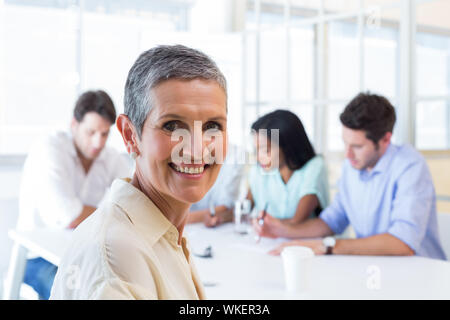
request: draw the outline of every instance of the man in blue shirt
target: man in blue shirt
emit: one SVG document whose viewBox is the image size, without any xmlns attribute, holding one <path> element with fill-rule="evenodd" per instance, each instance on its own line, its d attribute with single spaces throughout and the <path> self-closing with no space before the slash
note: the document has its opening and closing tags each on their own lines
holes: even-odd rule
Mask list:
<svg viewBox="0 0 450 320">
<path fill-rule="evenodd" d="M 439 240 L 437 221 L 435 192 L 431 176 L 424 159 L 414 148 L 408 145 L 397 146 L 390 143 L 396 118 L 394 109 L 387 99 L 380 96 L 361 93 L 348 104 L 340 117 L 343 127 L 343 136 L 346 159 L 338 186 L 338 191 L 331 205 L 322 212 L 319 218 L 309 220 L 300 225 L 292 226 L 282 224 L 268 214 L 265 215 L 264 224 L 253 223 L 258 235 L 272 237 L 305 238 L 327 237 L 323 240 L 314 240 L 308 241 L 296 240 L 283 244 L 271 252 L 278 255 L 285 246 L 298 245 L 311 247 L 318 254 L 377 255 L 415 255 L 438 259 L 446 259 Z M 333 239 L 330 235 L 342 233 L 350 223 L 356 234 L 357 239 Z"/>
</svg>

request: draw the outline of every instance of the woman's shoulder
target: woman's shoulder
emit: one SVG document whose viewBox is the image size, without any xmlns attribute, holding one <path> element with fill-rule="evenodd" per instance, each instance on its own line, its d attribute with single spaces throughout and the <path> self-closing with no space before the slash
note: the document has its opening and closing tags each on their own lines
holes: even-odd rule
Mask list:
<svg viewBox="0 0 450 320">
<path fill-rule="evenodd" d="M 323 156 L 321 155 L 317 155 L 315 156 L 309 160 L 306 164 L 307 165 L 310 167 L 324 167 L 325 165 L 325 161 Z"/>
<path fill-rule="evenodd" d="M 131 220 L 127 216 L 125 212 L 116 204 L 105 200 L 97 210 L 77 227 L 74 232 L 74 238 L 80 241 L 84 240 L 83 243 L 84 250 L 89 250 L 102 251 L 98 258 L 103 260 L 108 258 L 106 250 L 109 248 L 120 247 L 126 244 L 131 251 L 133 242 L 130 242 L 130 238 L 134 237 Z"/>
<path fill-rule="evenodd" d="M 274 172 L 265 172 L 259 165 L 255 164 L 250 168 L 248 176 L 248 182 L 251 188 L 255 190 L 259 190 L 261 191 L 277 182 L 276 181 L 275 177 L 277 176 L 277 172 L 273 171 Z"/>
<path fill-rule="evenodd" d="M 252 183 L 256 182 L 259 178 L 260 174 L 259 173 L 259 169 L 257 164 L 255 164 L 251 166 L 248 173 L 248 178 L 250 183 Z"/>
<path fill-rule="evenodd" d="M 153 278 L 141 255 L 142 247 L 134 239 L 135 235 L 131 232 L 130 223 L 126 218 L 120 215 L 121 208 L 114 204 L 105 203 L 75 229 L 72 235 L 72 240 L 62 260 L 59 268 L 55 286 L 55 297 L 62 298 L 70 298 L 87 299 L 95 292 L 105 286 L 117 287 L 118 283 L 145 284 L 147 288 L 152 288 Z M 79 289 L 70 291 L 65 286 L 74 272 L 78 272 Z M 114 294 L 113 287 L 108 294 Z"/>
<path fill-rule="evenodd" d="M 121 279 L 130 280 L 133 276 L 133 272 L 144 267 L 144 270 L 148 269 L 146 261 L 149 257 L 150 253 L 147 246 L 141 238 L 135 226 L 125 211 L 115 203 L 111 203 L 108 208 L 109 219 L 106 221 L 102 239 L 102 247 L 105 261 L 113 274 L 118 275 Z M 133 260 L 133 264 L 129 263 Z"/>
<path fill-rule="evenodd" d="M 325 162 L 323 156 L 319 155 L 316 155 L 305 163 L 301 168 L 296 171 L 306 174 L 313 172 L 319 172 L 325 169 Z"/>
<path fill-rule="evenodd" d="M 110 202 L 103 207 L 105 218 L 104 223 L 104 227 L 102 231 L 103 235 L 101 240 L 104 246 L 108 250 L 112 250 L 113 253 L 126 253 L 121 249 L 128 248 L 129 253 L 130 252 L 136 251 L 136 245 L 139 244 L 134 224 L 126 212 L 117 203 Z"/>
<path fill-rule="evenodd" d="M 101 208 L 99 208 L 86 219 L 72 232 L 70 242 L 66 247 L 65 252 L 58 267 L 58 271 L 52 291 L 52 297 L 60 299 L 86 299 L 90 291 L 94 289 L 99 282 L 103 281 L 109 275 L 105 271 L 102 250 L 102 230 L 104 230 L 104 222 Z M 79 286 L 76 290 L 69 290 L 65 284 L 72 281 L 76 273 L 77 277 L 77 282 Z"/>
</svg>

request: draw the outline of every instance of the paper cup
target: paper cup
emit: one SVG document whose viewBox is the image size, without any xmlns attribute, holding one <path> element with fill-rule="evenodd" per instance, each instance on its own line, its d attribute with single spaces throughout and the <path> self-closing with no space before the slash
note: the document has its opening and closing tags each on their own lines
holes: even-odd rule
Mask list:
<svg viewBox="0 0 450 320">
<path fill-rule="evenodd" d="M 314 255 L 314 251 L 307 247 L 297 246 L 290 246 L 284 248 L 281 253 L 283 261 L 286 289 L 290 292 L 302 292 L 306 291 L 309 287 L 309 283 L 310 271 L 312 262 Z"/>
</svg>

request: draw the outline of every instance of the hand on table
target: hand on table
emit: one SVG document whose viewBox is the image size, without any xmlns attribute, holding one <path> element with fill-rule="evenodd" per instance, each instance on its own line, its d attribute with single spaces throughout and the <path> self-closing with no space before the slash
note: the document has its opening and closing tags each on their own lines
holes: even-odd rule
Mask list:
<svg viewBox="0 0 450 320">
<path fill-rule="evenodd" d="M 264 222 L 261 226 L 260 220 L 263 216 L 264 212 L 262 210 L 259 214 L 257 219 L 253 219 L 252 224 L 256 234 L 262 237 L 276 238 L 282 236 L 283 230 L 285 226 L 284 225 L 281 220 L 273 217 L 267 213 L 264 218 Z"/>
<path fill-rule="evenodd" d="M 232 220 L 232 211 L 228 209 L 224 211 L 217 211 L 215 215 L 213 216 L 212 217 L 209 213 L 204 215 L 204 219 L 203 221 L 205 226 L 208 227 L 212 228 L 222 224 L 226 222 L 228 222 Z"/>
</svg>

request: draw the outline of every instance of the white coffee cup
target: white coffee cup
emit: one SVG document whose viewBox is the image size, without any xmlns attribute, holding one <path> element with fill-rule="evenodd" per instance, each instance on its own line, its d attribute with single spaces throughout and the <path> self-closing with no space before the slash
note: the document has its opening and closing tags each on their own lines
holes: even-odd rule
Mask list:
<svg viewBox="0 0 450 320">
<path fill-rule="evenodd" d="M 288 292 L 302 292 L 306 291 L 309 287 L 309 279 L 311 272 L 310 270 L 314 254 L 313 250 L 307 247 L 297 246 L 289 246 L 282 249 L 281 256 L 283 260 L 284 271 L 286 288 Z"/>
</svg>

